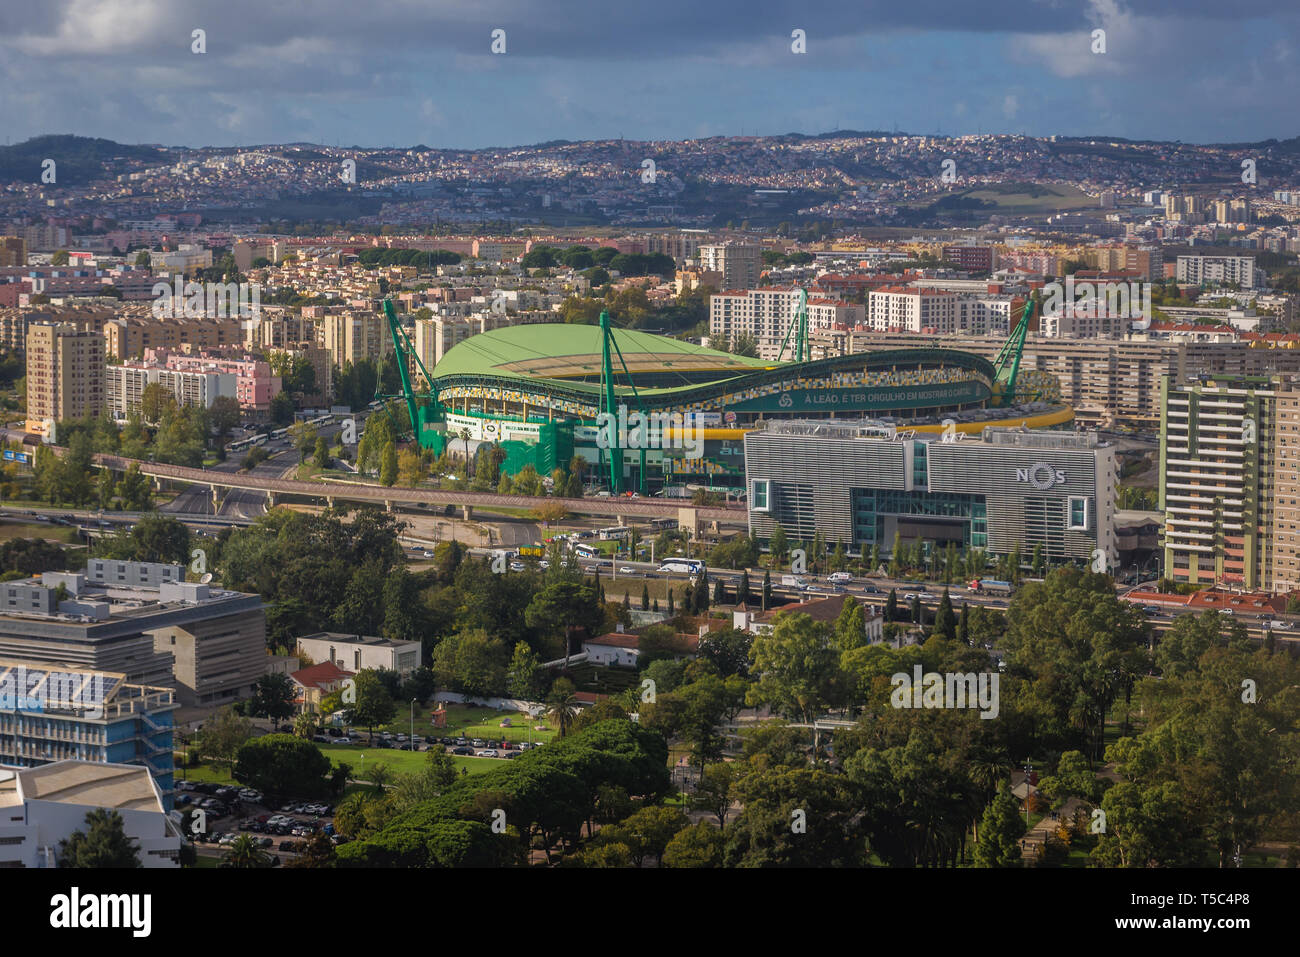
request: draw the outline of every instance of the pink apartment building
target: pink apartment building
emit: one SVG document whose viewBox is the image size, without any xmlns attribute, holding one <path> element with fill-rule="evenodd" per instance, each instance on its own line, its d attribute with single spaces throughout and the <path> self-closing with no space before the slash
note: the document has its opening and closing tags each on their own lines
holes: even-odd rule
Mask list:
<svg viewBox="0 0 1300 957">
<path fill-rule="evenodd" d="M 236 375 L 237 397 L 241 407 L 245 412 L 264 413 L 269 411 L 271 399 L 282 390 L 282 378 L 272 374 L 269 362 L 248 356 L 233 358 L 209 353 L 194 355 L 187 355 L 160 349 L 147 349 L 145 353 L 145 363 L 157 364 L 173 370 L 230 373 Z"/>
</svg>

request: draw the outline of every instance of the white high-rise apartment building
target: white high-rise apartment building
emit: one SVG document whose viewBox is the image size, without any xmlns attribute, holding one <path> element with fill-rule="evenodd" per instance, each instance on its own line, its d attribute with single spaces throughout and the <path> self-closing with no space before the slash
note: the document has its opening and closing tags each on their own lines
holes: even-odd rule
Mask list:
<svg viewBox="0 0 1300 957">
<path fill-rule="evenodd" d="M 1207 282 L 1214 283 L 1235 282 L 1245 289 L 1254 288 L 1256 284 L 1255 269 L 1255 258 L 1251 256 L 1211 256 L 1181 255 L 1177 257 L 1176 278 L 1179 283 L 1198 283 Z"/>
</svg>

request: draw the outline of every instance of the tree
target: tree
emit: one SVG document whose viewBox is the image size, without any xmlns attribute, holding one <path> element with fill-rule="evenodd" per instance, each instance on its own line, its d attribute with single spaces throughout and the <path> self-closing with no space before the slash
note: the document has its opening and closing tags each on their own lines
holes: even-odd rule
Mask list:
<svg viewBox="0 0 1300 957">
<path fill-rule="evenodd" d="M 250 709 L 253 716 L 270 718 L 278 728 L 280 722 L 288 719 L 294 714 L 296 693 L 293 682 L 286 673 L 263 674 L 257 679 Z"/>
<path fill-rule="evenodd" d="M 62 868 L 103 869 L 133 869 L 142 867 L 137 842 L 126 835 L 123 819 L 119 811 L 96 807 L 85 816 L 86 831 L 76 830 L 68 838 L 60 840 L 58 848 L 58 865 Z"/>
<path fill-rule="evenodd" d="M 396 706 L 388 691 L 372 669 L 364 669 L 356 676 L 355 683 L 356 700 L 350 708 L 350 720 L 368 729 L 369 738 L 373 741 L 374 727 L 392 721 L 396 713 Z"/>
<path fill-rule="evenodd" d="M 266 794 L 277 798 L 290 797 L 314 797 L 325 793 L 328 789 L 326 778 L 331 772 L 331 763 L 314 743 L 288 734 L 270 734 L 250 741 L 241 747 L 232 773 L 235 779 Z"/>
<path fill-rule="evenodd" d="M 761 607 L 763 611 L 768 610 L 772 603 L 773 596 L 772 591 L 770 569 L 765 569 L 763 578 Z"/>
<path fill-rule="evenodd" d="M 252 722 L 236 713 L 232 707 L 227 706 L 220 709 L 205 722 L 199 733 L 199 743 L 200 753 L 207 757 L 225 763 L 228 771 L 232 770 L 239 751 L 252 736 Z"/>
<path fill-rule="evenodd" d="M 262 868 L 270 865 L 270 856 L 260 848 L 255 837 L 251 834 L 245 833 L 237 836 L 223 856 L 223 865 L 232 868 Z"/>
<path fill-rule="evenodd" d="M 750 581 L 747 567 L 742 571 L 738 587 L 737 604 L 742 604 L 750 601 Z"/>
<path fill-rule="evenodd" d="M 276 426 L 286 426 L 293 421 L 295 406 L 291 396 L 288 392 L 282 391 L 271 398 L 269 405 L 269 417 Z"/>
<path fill-rule="evenodd" d="M 831 700 L 839 673 L 839 658 L 830 641 L 829 629 L 806 614 L 779 613 L 776 617 L 772 632 L 754 638 L 751 653 L 753 668 L 760 678 L 747 695 L 747 704 L 768 703 L 784 714 L 797 717 L 808 724 L 821 714 Z"/>
<path fill-rule="evenodd" d="M 318 437 L 316 443 L 313 456 L 313 464 L 318 468 L 323 470 L 330 468 L 332 461 L 329 451 L 328 444 L 324 437 Z"/>
<path fill-rule="evenodd" d="M 525 641 L 516 643 L 507 674 L 507 691 L 512 697 L 527 701 L 535 701 L 540 694 L 544 675 L 541 665 L 541 660 Z"/>
<path fill-rule="evenodd" d="M 956 620 L 950 596 L 949 589 L 945 586 L 936 615 L 934 625 L 934 633 L 951 640 L 956 638 Z"/>
<path fill-rule="evenodd" d="M 771 559 L 770 567 L 783 567 L 788 558 L 788 540 L 783 526 L 777 524 L 773 530 L 769 542 L 769 548 Z"/>
<path fill-rule="evenodd" d="M 546 700 L 548 707 L 547 716 L 556 724 L 561 740 L 567 735 L 577 711 L 576 689 L 572 681 L 566 678 L 559 678 L 554 683 L 551 691 Z"/>
<path fill-rule="evenodd" d="M 211 426 L 216 430 L 219 438 L 224 443 L 225 438 L 240 424 L 242 412 L 238 401 L 235 397 L 222 395 L 215 398 L 209 410 L 209 418 Z"/>
<path fill-rule="evenodd" d="M 145 422 L 151 424 L 158 424 L 169 407 L 174 405 L 175 401 L 171 393 L 164 384 L 154 382 L 145 385 L 141 392 L 140 399 L 140 410 Z"/>
<path fill-rule="evenodd" d="M 390 487 L 396 484 L 398 477 L 398 458 L 394 442 L 388 440 L 382 448 L 379 480 L 382 485 Z"/>
<path fill-rule="evenodd" d="M 896 621 L 898 617 L 898 600 L 896 588 L 891 588 L 886 600 L 885 613 L 885 617 L 886 621 L 891 622 Z"/>
<path fill-rule="evenodd" d="M 1017 811 L 1016 800 L 1011 794 L 1008 786 L 1004 783 L 982 817 L 978 831 L 979 837 L 975 847 L 974 858 L 976 867 L 991 868 L 1010 867 L 1020 860 L 1020 839 L 1025 829 Z"/>
<path fill-rule="evenodd" d="M 419 485 L 425 478 L 426 470 L 422 456 L 416 451 L 412 449 L 404 449 L 397 455 L 397 473 L 396 484 L 404 487 L 413 488 Z"/>
<path fill-rule="evenodd" d="M 55 250 L 51 257 L 51 265 L 56 266 L 64 266 L 68 265 L 70 258 L 69 252 L 65 249 Z"/>
<path fill-rule="evenodd" d="M 731 804 L 731 790 L 733 784 L 741 774 L 741 765 L 737 762 L 715 762 L 704 767 L 691 798 L 691 809 L 706 811 L 717 817 L 719 829 L 725 827 L 727 814 Z"/>
<path fill-rule="evenodd" d="M 753 638 L 748 632 L 738 629 L 731 628 L 709 632 L 699 639 L 698 651 L 701 658 L 710 662 L 721 676 L 739 675 L 744 676 L 748 675 L 750 654 Z"/>
</svg>

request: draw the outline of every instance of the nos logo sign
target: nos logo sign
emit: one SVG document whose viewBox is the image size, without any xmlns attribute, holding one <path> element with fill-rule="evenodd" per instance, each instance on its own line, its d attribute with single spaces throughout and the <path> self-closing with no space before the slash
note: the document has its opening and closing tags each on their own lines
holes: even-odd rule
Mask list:
<svg viewBox="0 0 1300 957">
<path fill-rule="evenodd" d="M 1041 490 L 1047 490 L 1058 484 L 1065 484 L 1066 479 L 1065 471 L 1041 462 L 1028 467 L 1016 469 L 1016 480 L 1022 482 L 1028 482 L 1035 488 Z"/>
</svg>

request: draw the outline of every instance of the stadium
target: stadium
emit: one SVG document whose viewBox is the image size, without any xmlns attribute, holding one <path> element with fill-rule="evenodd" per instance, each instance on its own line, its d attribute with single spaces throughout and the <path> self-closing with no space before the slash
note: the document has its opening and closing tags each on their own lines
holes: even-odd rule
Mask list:
<svg viewBox="0 0 1300 957">
<path fill-rule="evenodd" d="M 455 345 L 432 374 L 431 391 L 441 410 L 444 441 L 498 442 L 507 448 L 506 470 L 512 473 L 529 463 L 545 474 L 577 453 L 592 463 L 608 462 L 609 446 L 599 443 L 598 417 L 617 408 L 639 410 L 649 418 L 680 423 L 703 437 L 703 454 L 682 447 L 676 426 L 638 446 L 621 443 L 613 452 L 623 467 L 612 472 L 614 488 L 653 490 L 666 485 L 700 484 L 717 488 L 744 487 L 744 434 L 765 420 L 823 418 L 869 420 L 901 430 L 979 432 L 987 426 L 1062 427 L 1073 421 L 1073 410 L 1061 402 L 1058 382 L 1048 374 L 1018 370 L 1019 349 L 1007 369 L 982 357 L 950 349 L 886 350 L 798 362 L 773 362 L 738 356 L 650 333 L 589 325 L 529 324 L 489 330 Z"/>
</svg>

